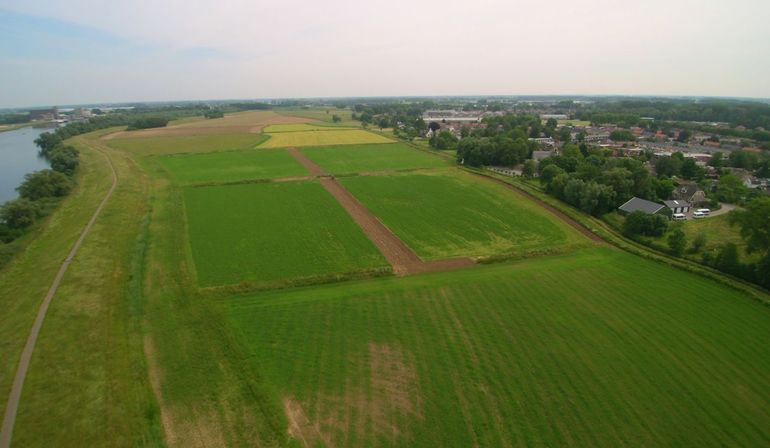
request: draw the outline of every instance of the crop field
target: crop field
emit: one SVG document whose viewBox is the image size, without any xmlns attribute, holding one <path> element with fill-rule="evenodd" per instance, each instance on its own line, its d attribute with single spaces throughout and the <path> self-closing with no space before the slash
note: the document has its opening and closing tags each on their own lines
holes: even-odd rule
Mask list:
<svg viewBox="0 0 770 448">
<path fill-rule="evenodd" d="M 385 260 L 338 203 L 317 182 L 286 182 L 191 188 L 185 189 L 184 196 L 191 250 L 200 286 L 213 286 L 239 283 L 243 281 L 266 282 L 361 271 L 388 266 Z"/>
<path fill-rule="evenodd" d="M 462 256 L 512 255 L 569 245 L 583 240 L 575 231 L 552 218 L 540 207 L 498 185 L 457 172 L 435 175 L 411 174 L 407 175 L 346 177 L 339 179 L 345 187 L 403 241 L 423 259 L 432 259 Z"/>
<path fill-rule="evenodd" d="M 271 125 L 263 129 L 263 132 L 268 133 L 293 132 L 306 131 L 321 131 L 344 130 L 352 130 L 357 129 L 356 127 L 338 126 L 328 123 L 320 124 L 316 123 L 310 124 L 283 124 Z"/>
<path fill-rule="evenodd" d="M 251 150 L 163 156 L 158 158 L 159 163 L 169 172 L 172 179 L 179 185 L 187 185 L 205 183 L 235 182 L 249 180 L 309 176 L 307 170 L 298 163 L 284 150 Z"/>
<path fill-rule="evenodd" d="M 277 109 L 277 112 L 285 116 L 309 119 L 332 124 L 334 115 L 338 115 L 342 120 L 339 124 L 345 125 L 360 126 L 360 122 L 352 120 L 352 110 L 348 109 L 326 108 L 314 108 L 310 109 L 300 108 L 284 108 L 280 109 Z"/>
<path fill-rule="evenodd" d="M 387 143 L 392 143 L 393 141 L 385 137 L 362 130 L 336 130 L 312 131 L 283 132 L 268 134 L 271 138 L 259 146 L 263 148 L 295 147 L 312 146 L 322 146 L 356 144 Z"/>
<path fill-rule="evenodd" d="M 385 279 L 237 298 L 229 302 L 230 315 L 267 380 L 279 387 L 293 437 L 330 446 L 369 446 L 377 443 L 404 446 L 620 446 L 624 445 L 759 446 L 770 438 L 770 317 L 770 309 L 711 281 L 610 249 L 590 249 L 567 255 L 398 279 Z"/>
<path fill-rule="evenodd" d="M 125 150 L 137 155 L 162 155 L 167 154 L 190 153 L 236 150 L 245 149 L 251 149 L 268 139 L 264 134 L 243 133 L 241 134 L 216 134 L 181 136 L 170 136 L 135 138 L 114 138 L 104 141 L 108 145 L 117 149 Z"/>
<path fill-rule="evenodd" d="M 446 167 L 448 163 L 440 158 L 412 149 L 404 143 L 391 143 L 389 144 L 351 145 L 327 147 L 308 147 L 301 150 L 303 154 L 328 172 L 336 174 L 369 172 L 410 169 Z"/>
</svg>

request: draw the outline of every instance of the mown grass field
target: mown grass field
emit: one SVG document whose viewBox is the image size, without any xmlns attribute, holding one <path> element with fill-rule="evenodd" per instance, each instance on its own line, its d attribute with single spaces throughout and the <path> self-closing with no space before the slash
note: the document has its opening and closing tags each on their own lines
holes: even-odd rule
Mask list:
<svg viewBox="0 0 770 448">
<path fill-rule="evenodd" d="M 331 125 L 331 123 L 325 123 L 319 124 L 313 123 L 311 124 L 282 124 L 270 125 L 263 129 L 263 132 L 268 133 L 290 132 L 309 131 L 321 131 L 344 130 L 353 130 L 358 128 L 352 127 Z"/>
<path fill-rule="evenodd" d="M 770 309 L 732 290 L 705 279 L 610 249 L 596 248 L 569 254 L 449 272 L 261 294 L 229 300 L 229 313 L 264 377 L 282 391 L 285 408 L 298 419 L 295 433 L 302 433 L 309 445 L 350 446 L 390 445 L 405 446 L 763 446 L 770 438 Z"/>
<path fill-rule="evenodd" d="M 293 177 L 305 176 L 309 175 L 306 169 L 299 164 L 284 150 L 252 150 L 164 156 L 158 158 L 159 163 L 166 169 L 177 184 L 184 185 L 207 183 L 236 182 L 248 180 Z"/>
<path fill-rule="evenodd" d="M 311 146 L 325 146 L 336 145 L 359 144 L 392 143 L 393 141 L 385 137 L 362 130 L 338 130 L 315 131 L 282 132 L 271 134 L 265 134 L 271 137 L 259 146 L 263 148 L 298 147 Z"/>
<path fill-rule="evenodd" d="M 247 149 L 252 149 L 269 138 L 265 134 L 243 133 L 241 134 L 219 134 L 180 136 L 147 137 L 135 138 L 115 138 L 103 141 L 109 146 L 127 151 L 139 156 L 175 154 L 182 153 L 196 153 Z"/>
<path fill-rule="evenodd" d="M 337 202 L 316 182 L 286 182 L 191 188 L 186 189 L 184 194 L 190 244 L 200 287 L 233 284 L 247 281 L 258 283 L 369 270 L 388 266 L 383 257 Z"/>
<path fill-rule="evenodd" d="M 562 246 L 580 242 L 584 239 L 569 227 L 547 215 L 543 209 L 499 185 L 454 170 L 436 175 L 416 174 L 385 176 L 363 176 L 340 178 L 341 183 L 392 231 L 423 259 L 431 259 L 464 256 L 515 255 L 538 250 L 555 250 Z"/>
<path fill-rule="evenodd" d="M 301 150 L 303 154 L 328 172 L 336 174 L 355 173 L 426 168 L 447 167 L 448 163 L 437 157 L 413 149 L 402 143 L 391 143 L 389 144 L 351 145 L 327 147 L 308 147 Z"/>
</svg>

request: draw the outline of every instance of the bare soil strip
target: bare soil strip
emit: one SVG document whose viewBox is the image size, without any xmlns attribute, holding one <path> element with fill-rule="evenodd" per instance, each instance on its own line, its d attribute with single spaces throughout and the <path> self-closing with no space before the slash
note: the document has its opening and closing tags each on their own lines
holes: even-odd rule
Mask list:
<svg viewBox="0 0 770 448">
<path fill-rule="evenodd" d="M 426 262 L 422 260 L 405 244 L 397 237 L 333 177 L 328 175 L 322 168 L 306 157 L 295 148 L 288 148 L 287 150 L 291 156 L 306 168 L 312 175 L 322 177 L 319 182 L 344 208 L 369 238 L 378 248 L 392 267 L 395 275 L 404 275 L 425 272 L 460 268 L 474 265 L 474 260 L 469 258 L 458 258 Z"/>
<path fill-rule="evenodd" d="M 24 382 L 38 336 L 50 304 L 57 291 L 63 277 L 86 237 L 108 201 L 112 195 L 117 185 L 117 174 L 110 158 L 105 152 L 99 150 L 107 161 L 111 171 L 112 185 L 81 233 L 71 250 L 61 265 L 38 311 L 19 361 L 16 373 L 9 396 L 0 433 L 0 448 L 10 448 L 12 433 Z"/>
<path fill-rule="evenodd" d="M 323 176 L 328 174 L 319 166 L 303 155 L 298 149 L 294 148 L 288 148 L 287 151 L 293 158 L 305 168 L 306 168 L 311 175 L 316 176 Z"/>
</svg>

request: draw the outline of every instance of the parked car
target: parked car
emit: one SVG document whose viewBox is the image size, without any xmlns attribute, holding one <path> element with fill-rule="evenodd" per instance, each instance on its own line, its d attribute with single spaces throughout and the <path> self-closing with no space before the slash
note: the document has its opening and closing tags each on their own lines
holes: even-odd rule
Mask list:
<svg viewBox="0 0 770 448">
<path fill-rule="evenodd" d="M 681 221 L 686 220 L 686 215 L 681 213 L 676 213 L 672 215 L 672 220 L 675 221 Z"/>
<path fill-rule="evenodd" d="M 710 213 L 710 209 L 704 208 L 700 208 L 702 209 L 697 209 L 695 213 L 700 213 L 706 216 L 708 216 Z"/>
<path fill-rule="evenodd" d="M 696 219 L 700 219 L 704 218 L 708 216 L 709 215 L 700 211 L 695 211 L 693 214 L 693 218 Z"/>
</svg>

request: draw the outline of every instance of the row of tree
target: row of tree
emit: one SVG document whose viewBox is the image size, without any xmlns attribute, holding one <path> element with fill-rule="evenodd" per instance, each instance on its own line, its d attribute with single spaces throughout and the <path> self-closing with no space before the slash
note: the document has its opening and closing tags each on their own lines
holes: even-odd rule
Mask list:
<svg viewBox="0 0 770 448">
<path fill-rule="evenodd" d="M 40 154 L 49 161 L 51 168 L 26 174 L 24 180 L 16 189 L 19 194 L 19 198 L 4 203 L 0 209 L 0 240 L 5 244 L 9 243 L 21 236 L 35 221 L 52 211 L 59 199 L 69 194 L 74 184 L 74 173 L 79 164 L 79 153 L 74 147 L 65 145 L 60 142 L 52 145 L 49 135 L 37 141 L 41 149 Z M 0 265 L 4 264 L 10 257 L 10 252 L 3 250 L 0 254 Z"/>
</svg>

